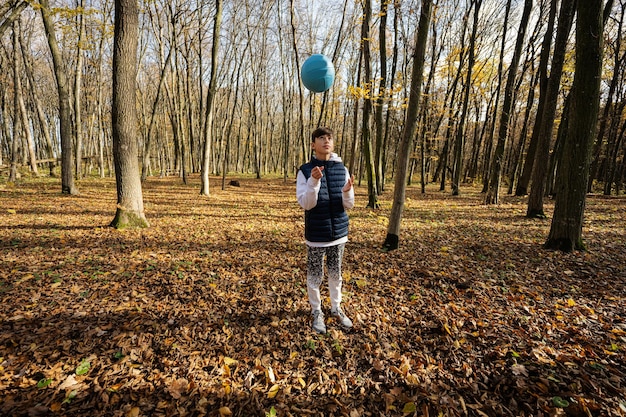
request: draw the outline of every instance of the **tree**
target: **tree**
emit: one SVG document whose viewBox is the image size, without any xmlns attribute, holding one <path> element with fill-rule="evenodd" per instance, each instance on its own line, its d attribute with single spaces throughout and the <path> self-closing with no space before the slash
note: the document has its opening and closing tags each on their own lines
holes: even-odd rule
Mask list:
<svg viewBox="0 0 626 417">
<path fill-rule="evenodd" d="M 565 57 L 567 41 L 572 25 L 575 8 L 575 0 L 562 0 L 557 27 L 557 31 L 551 67 L 551 71 L 547 86 L 543 111 L 539 128 L 537 151 L 532 176 L 531 190 L 528 201 L 527 217 L 545 218 L 543 203 L 548 175 L 549 153 L 557 106 L 558 96 Z"/>
<path fill-rule="evenodd" d="M 112 114 L 113 152 L 114 157 L 117 191 L 117 210 L 114 218 L 110 225 L 118 229 L 131 228 L 141 228 L 149 226 L 144 213 L 142 190 L 138 160 L 137 129 L 136 90 L 138 26 L 138 7 L 137 0 L 115 0 L 115 17 L 113 63 L 113 91 Z"/>
<path fill-rule="evenodd" d="M 550 0 L 550 7 L 547 26 L 541 48 L 539 64 L 537 72 L 539 85 L 539 101 L 535 119 L 534 125 L 520 176 L 517 185 L 515 195 L 520 196 L 526 195 L 531 178 L 539 137 L 539 128 L 543 111 L 548 82 L 548 68 L 552 44 L 554 25 L 556 20 L 557 4 L 557 0 Z"/>
<path fill-rule="evenodd" d="M 74 82 L 74 109 L 75 121 L 74 125 L 76 157 L 75 160 L 75 171 L 76 179 L 82 178 L 83 133 L 82 120 L 82 102 L 81 98 L 82 86 L 82 81 L 84 54 L 82 48 L 85 36 L 85 24 L 83 0 L 77 0 L 78 15 L 79 23 L 79 32 L 77 46 L 76 68 Z"/>
<path fill-rule="evenodd" d="M 420 19 L 415 39 L 416 46 L 414 54 L 408 107 L 406 113 L 404 126 L 402 130 L 402 136 L 395 180 L 394 197 L 385 241 L 383 245 L 383 251 L 390 251 L 398 248 L 399 243 L 400 227 L 404 205 L 406 188 L 406 180 L 412 140 L 415 135 L 417 117 L 419 113 L 425 56 L 430 20 L 432 13 L 432 0 L 423 0 Z"/>
<path fill-rule="evenodd" d="M 215 100 L 217 80 L 217 69 L 219 42 L 220 32 L 222 17 L 222 0 L 216 0 L 216 12 L 214 20 L 212 55 L 209 87 L 207 95 L 207 99 L 205 119 L 203 135 L 204 145 L 203 149 L 202 170 L 202 177 L 201 194 L 209 196 L 209 170 L 211 134 L 213 126 L 214 100 Z"/>
<path fill-rule="evenodd" d="M 364 0 L 364 18 L 362 23 L 361 40 L 362 45 L 365 83 L 366 89 L 370 90 L 370 94 L 366 94 L 364 98 L 362 127 L 361 132 L 363 148 L 363 157 L 365 161 L 365 165 L 368 189 L 368 202 L 367 207 L 375 209 L 379 208 L 378 197 L 378 191 L 376 185 L 374 153 L 372 146 L 370 123 L 370 117 L 372 113 L 372 101 L 371 92 L 373 88 L 373 83 L 371 65 L 371 57 L 370 46 L 371 42 L 370 35 L 370 28 L 372 13 L 371 0 Z"/>
<path fill-rule="evenodd" d="M 577 1 L 576 50 L 575 72 L 572 90 L 573 95 L 567 136 L 563 151 L 564 158 L 561 162 L 557 180 L 557 189 L 554 213 L 548 238 L 544 246 L 549 249 L 568 251 L 584 249 L 582 238 L 582 227 L 590 165 L 591 147 L 593 142 L 599 111 L 600 88 L 602 68 L 603 42 L 603 15 L 602 0 Z"/>
<path fill-rule="evenodd" d="M 40 0 L 42 18 L 48 42 L 52 57 L 54 72 L 56 78 L 59 104 L 59 118 L 61 142 L 61 167 L 62 193 L 74 195 L 79 193 L 74 182 L 73 170 L 72 121 L 71 116 L 70 93 L 68 79 L 62 56 L 58 46 L 55 32 L 54 23 L 50 17 L 50 8 L 48 0 Z"/>
<path fill-rule="evenodd" d="M 485 201 L 486 204 L 497 204 L 499 199 L 499 192 L 506 141 L 509 134 L 509 125 L 511 112 L 513 108 L 513 99 L 517 69 L 520 59 L 523 44 L 532 6 L 532 0 L 525 0 L 524 10 L 519 29 L 516 43 L 508 74 L 504 95 L 504 101 L 500 117 L 498 137 L 496 148 L 492 159 L 490 179 Z"/>
<path fill-rule="evenodd" d="M 478 26 L 478 20 L 480 9 L 482 4 L 482 0 L 472 0 L 471 4 L 474 4 L 474 11 L 473 24 L 469 47 L 468 68 L 467 67 L 466 81 L 463 92 L 463 97 L 462 101 L 461 114 L 454 144 L 454 157 L 452 185 L 452 195 L 460 195 L 460 181 L 463 163 L 464 148 L 465 142 L 465 126 L 469 104 L 469 96 L 471 88 L 472 75 L 475 58 L 475 49 Z"/>
<path fill-rule="evenodd" d="M 24 0 L 10 0 L 0 7 L 0 36 L 1 38 L 5 30 L 9 28 L 14 21 L 19 17 L 21 13 L 28 5 L 28 1 Z"/>
</svg>

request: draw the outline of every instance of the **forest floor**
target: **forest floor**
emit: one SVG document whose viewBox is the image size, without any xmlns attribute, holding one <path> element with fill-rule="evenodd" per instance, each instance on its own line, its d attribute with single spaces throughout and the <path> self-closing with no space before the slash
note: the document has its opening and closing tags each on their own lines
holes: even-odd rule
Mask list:
<svg viewBox="0 0 626 417">
<path fill-rule="evenodd" d="M 150 229 L 120 232 L 107 226 L 116 214 L 114 179 L 79 180 L 80 196 L 61 196 L 59 179 L 26 179 L 16 184 L 0 183 L 0 415 L 6 416 L 407 416 L 625 416 L 626 408 L 626 197 L 588 196 L 583 235 L 588 251 L 565 253 L 543 250 L 551 221 L 526 219 L 526 198 L 503 196 L 498 206 L 484 206 L 479 188 L 464 187 L 456 198 L 433 187 L 421 194 L 418 186 L 409 187 L 399 250 L 382 253 L 392 195 L 390 189 L 381 196 L 381 210 L 367 210 L 366 186 L 356 187 L 357 207 L 351 211 L 351 233 L 344 257 L 344 308 L 355 324 L 353 331 L 342 331 L 327 312 L 328 335 L 317 335 L 310 329 L 310 313 L 306 294 L 302 212 L 295 199 L 295 180 L 241 178 L 241 186 L 221 188 L 219 179 L 212 179 L 211 197 L 200 197 L 197 176 L 186 186 L 177 178 L 149 178 L 144 187 L 144 203 Z M 546 200 L 546 212 L 552 214 L 552 201 Z"/>
</svg>

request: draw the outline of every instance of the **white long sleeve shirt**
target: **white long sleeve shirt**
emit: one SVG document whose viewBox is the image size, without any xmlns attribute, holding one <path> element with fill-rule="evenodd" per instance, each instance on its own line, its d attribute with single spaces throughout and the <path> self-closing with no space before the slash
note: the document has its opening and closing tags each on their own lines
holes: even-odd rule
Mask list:
<svg viewBox="0 0 626 417">
<path fill-rule="evenodd" d="M 316 206 L 321 185 L 321 181 L 312 177 L 306 178 L 303 173 L 299 171 L 297 177 L 296 194 L 299 205 L 305 210 L 310 210 Z M 344 209 L 348 210 L 354 207 L 355 202 L 354 191 L 354 187 L 351 187 L 350 190 L 342 192 L 342 201 Z M 348 237 L 346 236 L 334 241 L 328 242 L 315 242 L 305 241 L 308 246 L 315 247 L 327 247 L 348 242 Z M 336 154 L 332 152 L 330 161 L 341 162 L 341 158 Z M 350 180 L 349 171 L 345 167 L 346 177 L 344 185 Z"/>
</svg>

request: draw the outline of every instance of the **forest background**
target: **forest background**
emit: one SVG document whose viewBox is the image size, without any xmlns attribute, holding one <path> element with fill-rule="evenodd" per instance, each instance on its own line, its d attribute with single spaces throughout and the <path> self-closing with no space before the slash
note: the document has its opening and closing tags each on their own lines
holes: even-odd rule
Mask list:
<svg viewBox="0 0 626 417">
<path fill-rule="evenodd" d="M 567 204 L 586 208 L 586 191 L 615 198 L 599 199 L 600 210 L 622 211 L 626 123 L 624 121 L 624 59 L 622 28 L 626 3 L 609 0 L 602 11 L 601 81 L 588 101 L 599 103 L 581 167 L 568 150 L 581 113 L 569 113 L 576 100 L 573 87 L 583 61 L 575 42 L 575 1 L 362 2 L 142 2 L 137 12 L 136 88 L 128 96 L 138 112 L 131 147 L 116 155 L 114 11 L 113 2 L 32 2 L 11 0 L 0 6 L 0 169 L 4 193 L 11 200 L 23 191 L 48 189 L 50 182 L 42 176 L 61 177 L 60 189 L 65 194 L 78 195 L 83 185 L 95 204 L 92 179 L 124 175 L 116 164 L 121 155 L 134 161 L 141 171 L 136 173 L 148 190 L 150 182 L 173 175 L 195 187 L 195 174 L 202 173 L 200 192 L 208 196 L 208 174 L 219 179 L 225 191 L 228 177 L 254 176 L 258 180 L 279 173 L 285 185 L 294 177 L 297 167 L 309 157 L 308 135 L 312 128 L 329 124 L 337 133 L 337 149 L 352 172 L 367 186 L 367 206 L 373 211 L 390 208 L 379 201 L 394 178 L 402 183 L 420 182 L 422 195 L 429 188 L 460 197 L 463 190 L 488 205 L 501 202 L 500 188 L 526 204 L 526 217 L 545 218 L 545 196 L 563 197 L 557 192 L 561 167 L 584 172 L 583 192 Z M 583 356 L 567 357 L 601 370 L 612 394 L 622 392 L 623 355 L 617 338 L 623 336 L 623 304 L 610 302 L 602 322 L 602 351 L 611 356 L 609 365 Z M 619 414 L 626 406 L 613 398 L 598 397 L 594 401 L 567 392 L 575 399 L 566 406 L 555 375 L 540 376 L 540 400 L 519 409 L 569 409 L 571 413 L 608 412 L 598 405 L 600 398 Z M 300 83 L 298 69 L 310 53 L 323 53 L 332 58 L 338 73 L 335 84 L 326 94 L 309 94 Z M 608 257 L 581 268 L 581 277 L 616 278 L 608 287 L 623 293 L 623 269 L 610 268 L 623 254 L 623 222 L 610 222 L 618 231 L 608 246 L 591 239 Z M 385 385 L 390 390 L 377 401 L 363 398 L 359 404 L 383 404 L 387 413 L 402 401 L 408 410 L 422 404 L 424 413 L 431 409 L 468 413 L 462 396 L 437 405 L 415 393 Z M 516 407 L 509 392 L 498 406 L 482 404 L 482 392 L 493 392 L 499 385 L 473 389 L 474 409 L 484 413 L 506 413 L 506 407 Z M 10 270 L 7 297 L 24 282 L 22 279 L 41 278 L 41 271 Z M 464 345 L 451 334 L 465 323 L 456 322 L 456 329 L 435 313 L 434 326 L 456 348 Z M 424 359 L 410 358 L 397 372 L 405 377 L 403 384 L 419 387 L 419 377 L 408 371 Z M 29 333 L 25 316 L 14 309 L 4 317 L 14 318 L 13 330 Z M 177 378 L 168 380 L 170 396 L 194 389 Z M 412 83 L 419 80 L 419 112 L 410 118 Z M 513 376 L 528 376 L 525 364 L 517 368 L 518 351 L 511 352 Z M 419 59 L 418 25 L 425 21 L 428 37 L 422 38 L 423 59 Z M 404 138 L 409 137 L 407 177 L 402 166 Z M 71 403 L 72 385 L 52 385 Z M 463 291 L 471 287 L 468 274 L 452 282 Z M 7 237 L 5 248 L 20 249 L 21 237 Z M 220 358 L 220 371 L 228 373 L 235 362 Z M 417 64 L 424 64 L 423 79 L 410 76 Z M 3 342 L 7 352 L 16 352 L 11 336 Z M 558 298 L 571 309 L 577 305 L 573 297 Z M 563 249 L 585 249 L 581 239 Z M 370 357 L 369 364 L 378 372 L 385 367 Z M 269 384 L 268 399 L 276 397 L 276 384 Z M 45 388 L 54 381 L 39 370 Z M 59 402 L 48 400 L 47 409 L 59 408 Z M 18 208 L 8 208 L 8 215 L 18 214 Z M 565 276 L 576 274 L 568 264 Z M 541 355 L 528 347 L 528 356 Z M 429 5 L 429 20 L 422 18 Z M 582 210 L 577 223 L 582 230 Z M 447 253 L 448 246 L 440 246 L 440 252 Z M 338 393 L 344 392 L 340 377 Z"/>
</svg>

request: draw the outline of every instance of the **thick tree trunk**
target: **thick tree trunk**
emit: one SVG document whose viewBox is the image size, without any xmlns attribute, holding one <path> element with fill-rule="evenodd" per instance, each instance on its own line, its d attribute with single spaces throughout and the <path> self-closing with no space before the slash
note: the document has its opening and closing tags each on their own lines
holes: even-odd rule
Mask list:
<svg viewBox="0 0 626 417">
<path fill-rule="evenodd" d="M 415 133 L 421 95 L 425 54 L 427 45 L 428 33 L 432 11 L 432 0 L 423 0 L 421 14 L 416 37 L 416 47 L 414 55 L 409 100 L 402 136 L 395 179 L 394 198 L 387 231 L 387 235 L 382 247 L 384 251 L 390 251 L 398 248 L 399 242 L 401 220 L 404 206 L 406 187 L 406 178 L 412 141 Z"/>
<path fill-rule="evenodd" d="M 117 212 L 110 226 L 120 229 L 149 227 L 148 222 L 145 217 L 138 160 L 136 96 L 137 54 L 138 32 L 138 7 L 137 0 L 115 0 L 115 20 L 113 62 L 112 129 L 113 133 L 113 146 L 117 191 Z"/>
<path fill-rule="evenodd" d="M 72 140 L 73 138 L 69 87 L 62 56 L 58 46 L 55 33 L 54 24 L 49 15 L 49 5 L 48 0 L 40 0 L 41 8 L 41 13 L 48 42 L 51 52 L 59 99 L 59 115 L 61 143 L 61 169 L 62 193 L 67 194 L 78 194 L 78 190 L 75 186 L 73 172 L 73 147 Z"/>
<path fill-rule="evenodd" d="M 563 151 L 564 156 L 557 180 L 557 190 L 554 213 L 548 238 L 545 244 L 545 248 L 571 251 L 585 248 L 582 238 L 582 228 L 590 164 L 590 157 L 599 110 L 599 102 L 602 67 L 603 39 L 602 0 L 577 1 L 576 52 L 575 74 L 572 89 L 572 100 L 567 139 Z"/>
</svg>

